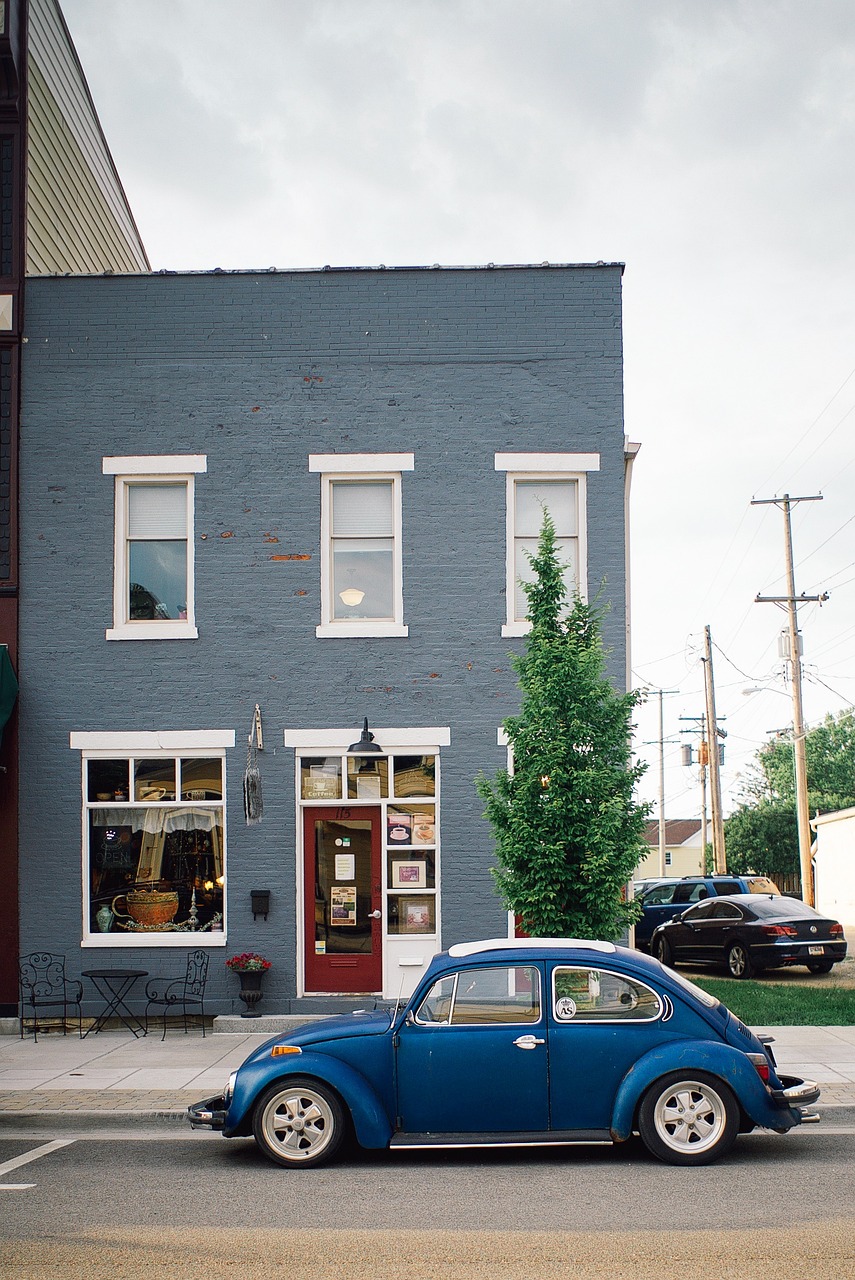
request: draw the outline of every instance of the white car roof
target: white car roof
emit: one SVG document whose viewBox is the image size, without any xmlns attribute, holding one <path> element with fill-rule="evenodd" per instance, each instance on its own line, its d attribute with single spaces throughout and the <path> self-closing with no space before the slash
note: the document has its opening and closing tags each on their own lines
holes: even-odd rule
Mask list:
<svg viewBox="0 0 855 1280">
<path fill-rule="evenodd" d="M 454 958 L 465 957 L 488 951 L 501 950 L 514 950 L 527 948 L 550 949 L 585 949 L 608 954 L 615 954 L 616 946 L 610 942 L 592 940 L 541 938 L 497 938 L 473 942 L 457 944 L 449 948 L 448 955 Z"/>
</svg>

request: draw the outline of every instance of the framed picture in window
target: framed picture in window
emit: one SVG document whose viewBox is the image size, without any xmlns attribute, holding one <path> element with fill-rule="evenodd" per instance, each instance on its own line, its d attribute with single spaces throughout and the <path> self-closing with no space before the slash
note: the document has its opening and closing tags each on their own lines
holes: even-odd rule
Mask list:
<svg viewBox="0 0 855 1280">
<path fill-rule="evenodd" d="M 409 860 L 398 860 L 392 859 L 392 888 L 424 888 L 426 884 L 426 865 L 425 861 Z"/>
</svg>

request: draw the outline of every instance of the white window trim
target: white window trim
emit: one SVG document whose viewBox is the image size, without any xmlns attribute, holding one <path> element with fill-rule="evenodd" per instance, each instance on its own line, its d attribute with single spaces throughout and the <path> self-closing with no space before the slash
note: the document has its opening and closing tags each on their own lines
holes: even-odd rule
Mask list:
<svg viewBox="0 0 855 1280">
<path fill-rule="evenodd" d="M 577 454 L 496 453 L 495 458 L 495 471 L 506 471 L 506 619 L 501 629 L 502 637 L 520 637 L 530 633 L 530 622 L 514 618 L 514 603 L 516 587 L 514 555 L 515 545 L 515 488 L 517 481 L 538 481 L 547 477 L 552 481 L 570 481 L 576 483 L 577 501 L 578 591 L 581 598 L 587 601 L 587 473 L 600 470 L 600 457 L 599 453 Z"/>
<path fill-rule="evenodd" d="M 102 458 L 102 474 L 114 476 L 114 557 L 113 580 L 113 626 L 105 631 L 107 641 L 179 639 L 197 639 L 199 634 L 195 622 L 195 540 L 194 535 L 195 475 L 207 471 L 207 455 L 151 455 L 147 456 L 115 456 Z M 166 477 L 184 482 L 186 486 L 187 516 L 187 620 L 144 620 L 131 622 L 125 618 L 128 589 L 127 576 L 127 504 L 129 481 L 156 483 Z"/>
<path fill-rule="evenodd" d="M 81 948 L 86 949 L 168 949 L 224 948 L 228 945 L 227 928 L 227 891 L 224 897 L 223 931 L 219 932 L 144 934 L 92 933 L 88 927 L 87 908 L 89 890 L 88 877 L 88 859 L 92 852 L 88 848 L 87 795 L 87 775 L 86 764 L 89 759 L 109 758 L 116 754 L 139 755 L 143 753 L 150 758 L 169 758 L 180 754 L 186 757 L 216 755 L 224 760 L 224 790 L 221 805 L 223 818 L 224 868 L 228 867 L 227 852 L 227 833 L 225 751 L 235 745 L 235 731 L 110 732 L 70 731 L 69 748 L 80 751 L 82 812 L 81 829 L 81 887 L 82 893 Z"/>
<path fill-rule="evenodd" d="M 413 469 L 413 454 L 379 454 L 375 455 L 309 455 L 309 470 L 321 474 L 321 622 L 314 632 L 318 638 L 378 637 L 406 637 L 410 633 L 403 620 L 402 515 L 401 472 Z M 332 605 L 332 560 L 331 527 L 332 487 L 333 482 L 350 479 L 357 481 L 384 481 L 392 483 L 393 519 L 393 579 L 392 583 L 394 618 L 387 620 L 364 619 L 354 620 L 334 620 Z M 320 467 L 321 462 L 332 464 L 326 468 Z"/>
<path fill-rule="evenodd" d="M 383 957 L 382 996 L 391 999 L 412 994 L 433 953 L 440 948 L 442 935 L 441 762 L 438 783 L 433 797 L 424 797 L 425 802 L 434 803 L 436 828 L 435 859 L 436 876 L 435 893 L 435 935 L 398 936 L 387 934 L 387 902 L 390 891 L 384 868 L 382 896 L 383 928 Z M 295 901 L 301 905 L 304 900 L 304 835 L 303 812 L 306 808 L 326 808 L 333 812 L 346 806 L 367 805 L 380 807 L 385 832 L 388 806 L 397 802 L 388 796 L 376 801 L 337 800 L 333 801 L 303 800 L 301 792 L 301 759 L 306 756 L 346 754 L 347 748 L 359 735 L 352 725 L 346 729 L 284 729 L 284 745 L 295 750 L 295 798 L 296 820 L 295 845 Z M 451 745 L 451 731 L 449 726 L 395 727 L 371 727 L 374 739 L 386 754 L 426 754 L 440 757 L 440 749 Z M 298 995 L 307 993 L 305 969 L 305 916 L 301 907 L 297 916 L 295 957 Z M 384 855 L 389 851 L 383 838 Z"/>
</svg>

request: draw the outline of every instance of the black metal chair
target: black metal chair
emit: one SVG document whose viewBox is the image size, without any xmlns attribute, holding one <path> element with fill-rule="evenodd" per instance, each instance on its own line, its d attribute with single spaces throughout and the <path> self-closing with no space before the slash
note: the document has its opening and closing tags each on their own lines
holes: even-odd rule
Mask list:
<svg viewBox="0 0 855 1280">
<path fill-rule="evenodd" d="M 162 1008 L 163 1028 L 162 1040 L 166 1038 L 167 1017 L 170 1012 L 181 1012 L 185 1035 L 188 1030 L 188 1011 L 201 1017 L 202 1034 L 205 1038 L 205 1022 L 204 997 L 209 961 L 209 953 L 200 949 L 188 955 L 185 975 L 176 978 L 157 977 L 150 980 L 146 987 L 147 1004 L 145 1011 L 145 1025 L 148 1032 L 150 1008 Z"/>
<path fill-rule="evenodd" d="M 76 1010 L 78 1033 L 82 1037 L 82 1019 L 81 1002 L 83 991 L 82 983 L 76 979 L 67 979 L 65 968 L 65 956 L 60 954 L 36 952 L 19 957 L 19 1014 L 20 1038 L 24 1038 L 25 1022 L 31 1021 L 36 1042 L 42 1014 L 41 1024 L 58 1019 L 61 1010 L 63 1034 L 67 1034 L 67 1021 L 70 1010 Z"/>
</svg>

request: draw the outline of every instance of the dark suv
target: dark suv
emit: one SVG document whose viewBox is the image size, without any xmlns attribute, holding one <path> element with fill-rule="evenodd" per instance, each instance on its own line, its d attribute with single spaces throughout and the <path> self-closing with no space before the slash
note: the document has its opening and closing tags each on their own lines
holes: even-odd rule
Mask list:
<svg viewBox="0 0 855 1280">
<path fill-rule="evenodd" d="M 635 944 L 637 949 L 649 952 L 652 933 L 658 925 L 678 914 L 693 904 L 707 897 L 733 894 L 752 893 L 778 895 L 780 891 L 774 883 L 766 877 L 752 874 L 743 876 L 714 875 L 710 876 L 691 876 L 678 879 L 659 881 L 638 896 L 644 912 L 635 927 Z"/>
</svg>

